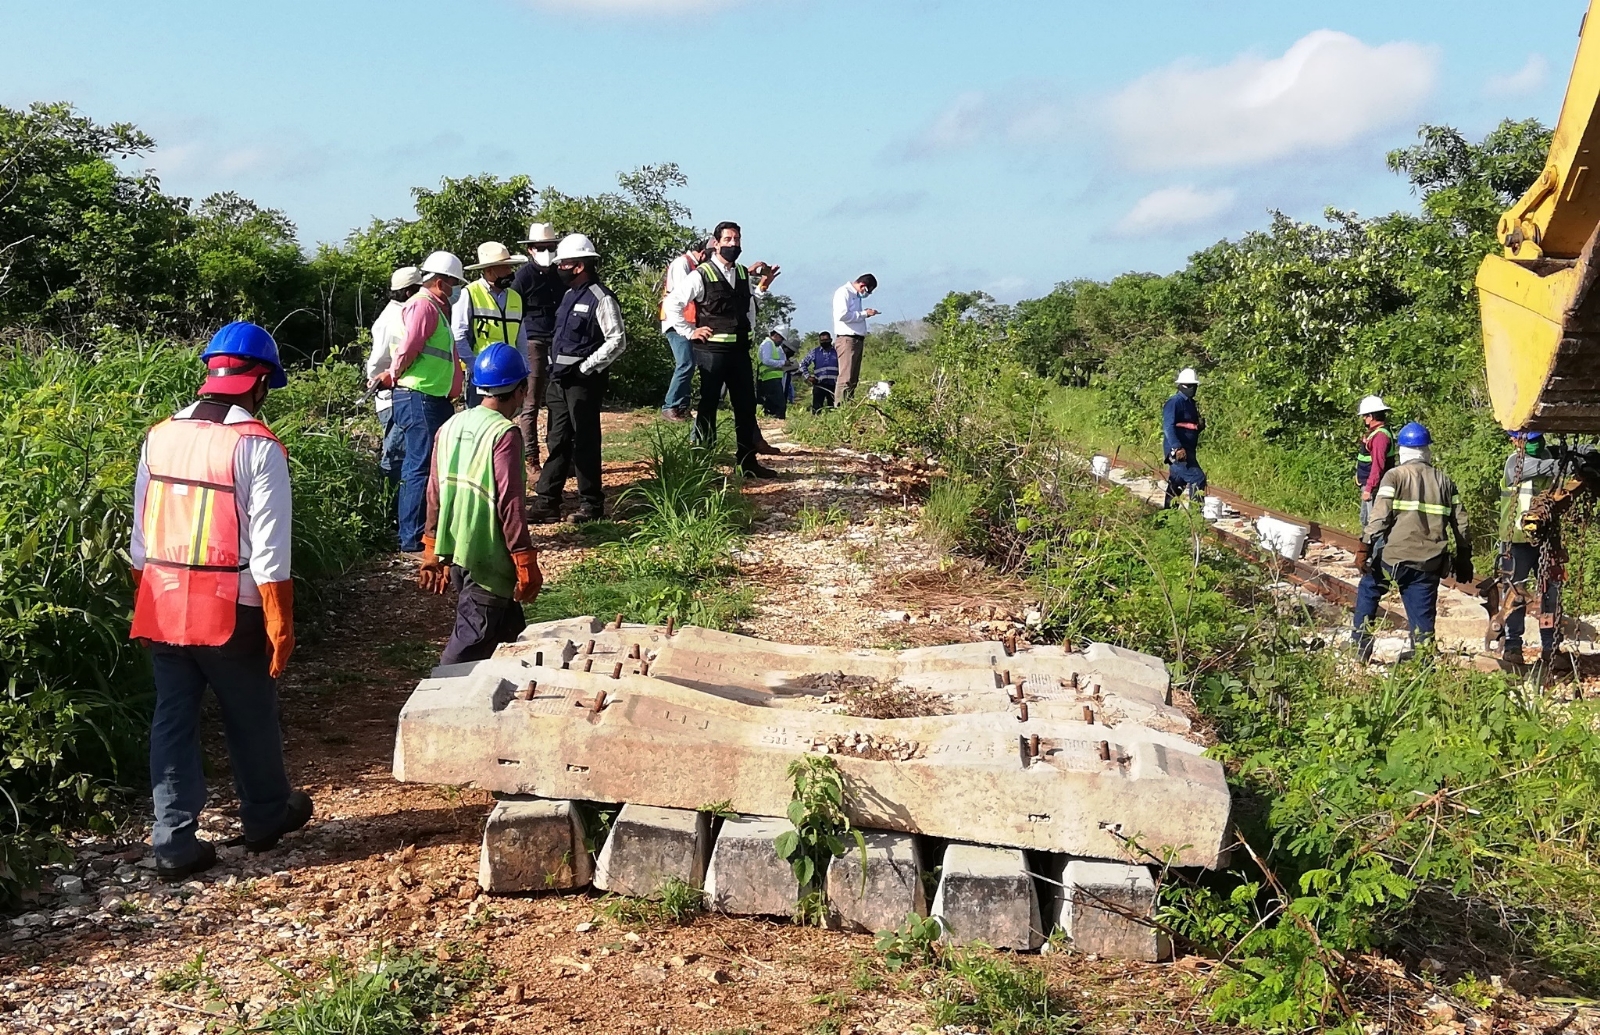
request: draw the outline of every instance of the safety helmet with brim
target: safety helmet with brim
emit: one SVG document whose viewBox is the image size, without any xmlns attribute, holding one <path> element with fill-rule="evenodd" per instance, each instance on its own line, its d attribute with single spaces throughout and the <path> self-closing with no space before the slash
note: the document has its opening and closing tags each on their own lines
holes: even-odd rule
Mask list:
<svg viewBox="0 0 1600 1035">
<path fill-rule="evenodd" d="M 264 376 L 270 389 L 285 388 L 287 379 L 275 340 L 264 328 L 246 321 L 235 321 L 220 328 L 209 341 L 202 355 L 208 370 L 208 376 L 198 394 L 241 395 L 253 389 Z"/>
<path fill-rule="evenodd" d="M 448 251 L 437 251 L 430 254 L 420 266 L 420 271 L 425 274 L 424 281 L 428 276 L 439 277 L 449 277 L 464 284 L 467 279 L 460 259 Z"/>
<path fill-rule="evenodd" d="M 1385 403 L 1382 398 L 1376 395 L 1368 395 L 1361 400 L 1358 406 L 1358 416 L 1365 416 L 1388 412 L 1389 408 Z"/>
<path fill-rule="evenodd" d="M 1431 434 L 1425 426 L 1417 422 L 1410 422 L 1401 428 L 1397 436 L 1398 444 L 1403 447 L 1412 448 L 1419 448 L 1431 446 Z"/>
<path fill-rule="evenodd" d="M 418 267 L 412 266 L 407 266 L 396 269 L 392 274 L 390 280 L 390 291 L 396 291 L 403 290 L 407 288 L 420 285 L 422 281 L 422 274 Z"/>
<path fill-rule="evenodd" d="M 1175 384 L 1182 385 L 1199 385 L 1199 380 L 1194 368 L 1185 368 L 1178 373 Z"/>
<path fill-rule="evenodd" d="M 555 257 L 557 262 L 569 261 L 588 258 L 593 259 L 599 259 L 599 254 L 590 238 L 580 233 L 572 233 L 563 238 L 557 247 Z"/>
</svg>

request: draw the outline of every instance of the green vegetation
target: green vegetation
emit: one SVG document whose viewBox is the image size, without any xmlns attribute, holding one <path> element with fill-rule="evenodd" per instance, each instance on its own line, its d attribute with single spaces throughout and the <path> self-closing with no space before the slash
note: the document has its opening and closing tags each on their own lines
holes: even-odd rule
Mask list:
<svg viewBox="0 0 1600 1035">
<path fill-rule="evenodd" d="M 625 925 L 685 924 L 705 909 L 704 892 L 681 878 L 672 876 L 653 895 L 643 898 L 620 896 L 608 896 L 599 903 L 598 909 L 601 915 L 614 922 Z"/>
<path fill-rule="evenodd" d="M 1000 1035 L 1056 1035 L 1077 1029 L 1079 1020 L 1052 997 L 1043 968 L 1004 958 L 980 948 L 952 952 L 946 955 L 944 971 L 935 984 L 930 1009 L 931 1018 L 937 1027 L 959 1026 L 963 1030 L 971 1028 Z"/>
<path fill-rule="evenodd" d="M 238 1035 L 248 1032 L 281 1035 L 410 1035 L 448 1011 L 458 1000 L 469 995 L 488 975 L 488 965 L 476 949 L 460 963 L 445 960 L 456 953 L 446 948 L 432 955 L 417 951 L 395 955 L 378 952 L 358 966 L 334 955 L 322 964 L 318 978 L 301 978 L 280 967 L 285 983 L 283 998 L 286 1003 L 263 1014 L 248 1025 L 229 1029 Z"/>
<path fill-rule="evenodd" d="M 865 881 L 866 849 L 863 833 L 853 828 L 845 811 L 843 778 L 835 760 L 830 756 L 808 755 L 792 761 L 787 769 L 794 788 L 786 816 L 794 829 L 780 834 L 773 843 L 779 858 L 788 863 L 800 887 L 801 897 L 796 916 L 800 921 L 821 924 L 827 918 L 826 875 L 832 859 L 843 856 L 847 850 L 846 838 L 852 838 L 861 854 L 861 867 Z"/>
</svg>

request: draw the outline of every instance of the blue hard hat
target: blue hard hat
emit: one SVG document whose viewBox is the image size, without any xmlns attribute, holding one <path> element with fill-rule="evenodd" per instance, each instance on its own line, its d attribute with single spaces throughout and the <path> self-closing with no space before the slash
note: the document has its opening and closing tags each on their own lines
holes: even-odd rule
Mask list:
<svg viewBox="0 0 1600 1035">
<path fill-rule="evenodd" d="M 1399 446 L 1411 448 L 1419 448 L 1431 445 L 1431 435 L 1425 426 L 1417 422 L 1410 422 L 1400 429 L 1397 438 Z"/>
<path fill-rule="evenodd" d="M 202 355 L 215 381 L 220 377 L 249 372 L 249 367 L 229 369 L 226 363 L 216 364 L 211 361 L 218 357 L 231 357 L 254 360 L 271 368 L 268 386 L 274 389 L 286 387 L 287 378 L 281 363 L 277 346 L 271 334 L 263 328 L 251 322 L 235 321 L 220 328 L 211 338 Z"/>
<path fill-rule="evenodd" d="M 518 349 L 502 343 L 488 345 L 474 360 L 472 374 L 473 384 L 482 391 L 496 395 L 495 389 L 509 390 L 529 377 L 530 371 L 525 359 Z"/>
</svg>

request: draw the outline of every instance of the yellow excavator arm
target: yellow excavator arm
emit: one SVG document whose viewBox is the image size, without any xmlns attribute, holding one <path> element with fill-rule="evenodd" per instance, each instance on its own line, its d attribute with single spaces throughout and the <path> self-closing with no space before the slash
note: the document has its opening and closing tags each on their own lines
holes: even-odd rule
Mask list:
<svg viewBox="0 0 1600 1035">
<path fill-rule="evenodd" d="M 1600 274 L 1600 111 L 1600 22 L 1591 18 L 1600 0 L 1593 0 L 1580 32 L 1579 47 L 1544 171 L 1523 197 L 1499 221 L 1497 233 L 1505 252 L 1486 256 L 1477 273 L 1489 391 L 1497 420 L 1505 429 L 1556 432 L 1600 432 L 1600 292 L 1594 289 Z"/>
</svg>

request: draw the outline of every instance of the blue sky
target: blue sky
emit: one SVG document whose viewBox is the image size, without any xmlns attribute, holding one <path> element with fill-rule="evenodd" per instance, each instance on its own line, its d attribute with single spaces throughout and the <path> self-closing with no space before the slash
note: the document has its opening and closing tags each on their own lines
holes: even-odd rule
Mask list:
<svg viewBox="0 0 1600 1035">
<path fill-rule="evenodd" d="M 609 190 L 619 169 L 676 161 L 691 180 L 681 196 L 701 226 L 729 217 L 745 225 L 746 256 L 783 264 L 779 288 L 797 299 L 800 328 L 820 326 L 832 288 L 866 270 L 880 277 L 874 304 L 892 319 L 922 315 L 948 290 L 982 287 L 1004 301 L 1040 294 L 1062 279 L 1177 269 L 1194 249 L 1266 224 L 1271 208 L 1314 219 L 1329 205 L 1372 214 L 1415 205 L 1405 184 L 1383 167 L 1386 150 L 1410 142 L 1421 121 L 1448 122 L 1476 136 L 1505 116 L 1556 119 L 1585 2 L 1553 0 L 1522 10 L 1488 0 L 1343 0 L 1339 3 L 1184 0 L 1128 2 L 890 0 L 483 0 L 470 4 L 282 0 L 269 4 L 145 0 L 141 3 L 0 0 L 0 104 L 67 99 L 99 121 L 134 121 L 161 145 L 149 162 L 169 190 L 197 197 L 229 188 L 289 214 L 307 246 L 379 218 L 411 214 L 408 188 L 468 173 L 524 174 L 573 194 Z"/>
</svg>

